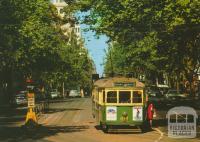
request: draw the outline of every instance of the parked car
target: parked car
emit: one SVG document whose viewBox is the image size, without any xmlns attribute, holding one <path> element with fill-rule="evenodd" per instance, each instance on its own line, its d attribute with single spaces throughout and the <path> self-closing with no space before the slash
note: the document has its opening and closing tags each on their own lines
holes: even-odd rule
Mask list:
<svg viewBox="0 0 200 142">
<path fill-rule="evenodd" d="M 13 96 L 13 98 L 11 100 L 11 105 L 14 106 L 27 105 L 28 101 L 27 100 L 27 91 L 21 91 L 19 92 Z"/>
<path fill-rule="evenodd" d="M 187 98 L 187 94 L 181 93 L 176 90 L 172 89 L 170 89 L 165 95 L 166 103 L 169 105 L 178 105 L 184 102 L 184 100 L 185 102 Z"/>
<path fill-rule="evenodd" d="M 57 89 L 54 89 L 50 91 L 50 98 L 52 99 L 59 98 L 60 94 Z"/>
<path fill-rule="evenodd" d="M 81 97 L 80 91 L 76 90 L 70 90 L 69 95 L 69 97 Z"/>
<path fill-rule="evenodd" d="M 169 89 L 169 86 L 164 84 L 158 84 L 157 87 L 161 93 L 163 95 L 167 93 Z"/>
<path fill-rule="evenodd" d="M 163 103 L 165 99 L 165 98 L 160 91 L 156 90 L 158 91 L 154 90 L 150 90 L 149 92 L 148 90 L 148 98 L 149 102 L 153 103 L 155 106 L 156 107 L 160 107 L 165 103 Z"/>
</svg>

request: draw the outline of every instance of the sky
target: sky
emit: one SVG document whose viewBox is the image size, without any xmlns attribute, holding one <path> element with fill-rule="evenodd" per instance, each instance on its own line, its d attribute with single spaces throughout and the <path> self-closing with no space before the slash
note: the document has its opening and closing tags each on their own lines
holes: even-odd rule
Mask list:
<svg viewBox="0 0 200 142">
<path fill-rule="evenodd" d="M 109 39 L 104 35 L 99 36 L 99 38 L 97 38 L 95 37 L 95 33 L 91 31 L 85 32 L 82 30 L 86 28 L 86 25 L 82 24 L 80 25 L 82 32 L 82 36 L 85 40 L 85 47 L 88 49 L 90 57 L 92 58 L 96 66 L 96 70 L 99 75 L 102 76 L 103 74 L 103 63 L 105 55 L 105 50 L 107 47 L 108 46 L 106 42 Z"/>
<path fill-rule="evenodd" d="M 82 32 L 82 35 L 85 40 L 85 47 L 88 49 L 90 57 L 92 58 L 96 66 L 96 70 L 99 75 L 102 76 L 103 72 L 103 63 L 105 56 L 105 50 L 107 47 L 107 43 L 105 42 L 109 39 L 106 36 L 102 35 L 97 39 L 94 35 L 95 35 L 95 33 L 90 31 L 88 32 Z M 81 29 L 84 29 L 85 26 L 83 25 L 81 25 Z"/>
<path fill-rule="evenodd" d="M 82 38 L 86 39 L 85 40 L 85 47 L 88 49 L 90 57 L 92 58 L 95 64 L 97 73 L 101 76 L 103 75 L 103 63 L 105 55 L 105 50 L 107 46 L 106 42 L 108 39 L 107 37 L 103 35 L 98 37 L 98 40 L 95 36 L 94 37 L 95 33 L 91 31 L 85 32 L 83 31 L 87 26 L 83 24 L 80 25 L 82 33 Z M 76 16 L 81 17 L 86 14 L 86 15 L 88 14 L 87 12 L 85 13 L 78 12 L 77 14 L 76 12 Z M 51 0 L 51 2 L 55 2 L 55 0 Z"/>
</svg>

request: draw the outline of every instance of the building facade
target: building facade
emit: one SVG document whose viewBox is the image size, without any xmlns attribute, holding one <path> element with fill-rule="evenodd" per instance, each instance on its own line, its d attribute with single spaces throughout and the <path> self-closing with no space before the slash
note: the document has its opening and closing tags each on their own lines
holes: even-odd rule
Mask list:
<svg viewBox="0 0 200 142">
<path fill-rule="evenodd" d="M 78 24 L 74 24 L 73 27 L 70 23 L 66 23 L 62 25 L 61 28 L 66 36 L 71 37 L 72 32 L 73 33 L 77 36 L 77 40 L 79 41 L 83 40 L 81 38 L 81 34 L 80 25 Z M 51 3 L 57 8 L 58 14 L 61 18 L 65 18 L 63 17 L 66 16 L 64 12 L 64 8 L 68 6 L 68 4 L 63 0 L 51 0 Z M 72 17 L 73 19 L 73 16 Z"/>
</svg>

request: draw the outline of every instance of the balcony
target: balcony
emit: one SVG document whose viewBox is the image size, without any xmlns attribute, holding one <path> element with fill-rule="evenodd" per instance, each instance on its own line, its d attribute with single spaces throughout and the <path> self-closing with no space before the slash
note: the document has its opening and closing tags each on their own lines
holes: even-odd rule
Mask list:
<svg viewBox="0 0 200 142">
<path fill-rule="evenodd" d="M 67 6 L 67 3 L 63 0 L 52 0 L 52 3 L 57 7 L 63 7 Z"/>
</svg>

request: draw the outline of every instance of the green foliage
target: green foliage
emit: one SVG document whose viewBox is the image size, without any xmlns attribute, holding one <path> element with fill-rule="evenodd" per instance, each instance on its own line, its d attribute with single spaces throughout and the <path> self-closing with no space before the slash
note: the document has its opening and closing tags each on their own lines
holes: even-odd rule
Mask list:
<svg viewBox="0 0 200 142">
<path fill-rule="evenodd" d="M 82 10 L 91 12 L 89 16 L 85 17 L 85 23 L 90 25 L 90 28 L 100 34 L 105 34 L 109 37 L 111 41 L 117 42 L 120 46 L 120 50 L 116 47 L 109 49 L 106 59 L 105 66 L 105 72 L 109 72 L 111 70 L 117 71 L 122 69 L 126 72 L 136 72 L 150 76 L 151 73 L 155 74 L 166 73 L 175 78 L 183 76 L 189 79 L 188 76 L 192 77 L 196 68 L 200 66 L 200 14 L 200 0 L 179 0 L 175 1 L 171 0 L 126 0 L 122 1 L 116 0 L 103 0 L 99 1 L 91 0 L 84 0 L 75 4 Z M 119 55 L 119 51 L 126 58 L 115 58 Z M 114 58 L 110 59 L 110 52 Z M 110 66 L 111 61 L 112 60 L 112 70 Z"/>
<path fill-rule="evenodd" d="M 1 0 L 0 3 L 0 56 L 0 69 L 1 83 L 8 83 L 10 88 L 13 83 L 20 82 L 24 82 L 27 77 L 31 76 L 34 81 L 41 82 L 48 84 L 53 87 L 60 87 L 63 81 L 67 84 L 67 88 L 74 85 L 84 87 L 90 83 L 90 79 L 92 71 L 92 61 L 88 58 L 88 54 L 83 47 L 81 42 L 78 42 L 75 34 L 71 33 L 71 38 L 64 35 L 59 24 L 64 23 L 64 19 L 59 18 L 56 8 L 47 0 L 30 0 L 26 1 L 16 0 Z M 80 55 L 83 51 L 85 54 Z"/>
</svg>

